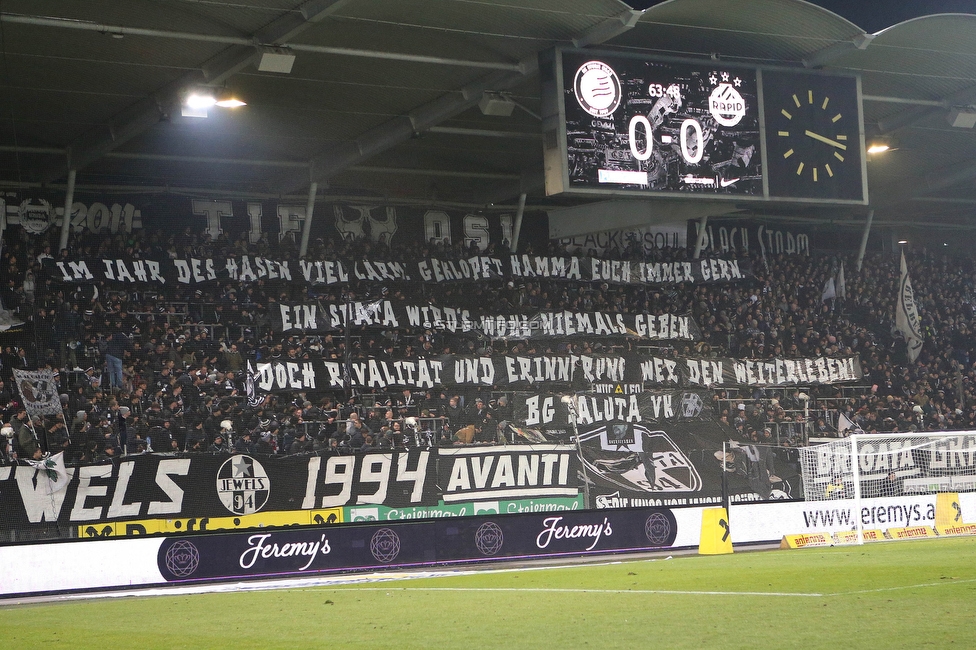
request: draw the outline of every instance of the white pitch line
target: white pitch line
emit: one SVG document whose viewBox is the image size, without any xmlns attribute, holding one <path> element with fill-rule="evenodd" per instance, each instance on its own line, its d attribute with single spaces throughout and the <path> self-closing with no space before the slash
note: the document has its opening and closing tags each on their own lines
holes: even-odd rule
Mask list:
<svg viewBox="0 0 976 650">
<path fill-rule="evenodd" d="M 772 592 L 709 591 L 697 590 L 635 590 L 613 589 L 545 588 L 465 588 L 433 587 L 429 588 L 421 587 L 393 587 L 389 588 L 373 587 L 356 587 L 355 591 L 394 591 L 467 592 L 524 592 L 559 593 L 629 594 L 680 595 L 748 596 L 759 596 L 763 597 L 776 596 L 799 597 L 824 597 L 826 594 L 816 593 Z"/>
<path fill-rule="evenodd" d="M 962 580 L 954 579 L 948 579 L 943 581 L 900 586 L 841 592 L 829 594 L 830 597 L 839 596 L 874 593 L 879 593 L 891 591 L 920 588 L 945 586 L 957 584 L 974 583 L 976 579 L 966 579 Z"/>
</svg>

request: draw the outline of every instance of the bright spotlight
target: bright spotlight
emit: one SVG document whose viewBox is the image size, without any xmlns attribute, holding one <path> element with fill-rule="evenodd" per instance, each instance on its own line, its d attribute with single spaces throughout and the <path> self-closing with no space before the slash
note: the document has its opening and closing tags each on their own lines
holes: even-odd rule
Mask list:
<svg viewBox="0 0 976 650">
<path fill-rule="evenodd" d="M 193 110 L 204 110 L 213 106 L 217 103 L 216 98 L 212 95 L 196 93 L 191 93 L 186 97 L 185 106 Z"/>
</svg>

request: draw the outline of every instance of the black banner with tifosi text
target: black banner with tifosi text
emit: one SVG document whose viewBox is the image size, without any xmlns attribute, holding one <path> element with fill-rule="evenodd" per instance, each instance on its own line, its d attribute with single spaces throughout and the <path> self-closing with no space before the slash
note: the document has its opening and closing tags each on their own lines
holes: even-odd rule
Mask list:
<svg viewBox="0 0 976 650">
<path fill-rule="evenodd" d="M 574 420 L 579 426 L 609 422 L 642 422 L 675 421 L 681 418 L 695 418 L 701 414 L 703 406 L 710 398 L 710 393 L 703 391 L 645 391 L 640 393 L 603 395 L 585 394 L 562 396 L 551 394 L 515 393 L 512 398 L 513 420 L 528 427 L 564 429 Z"/>
<path fill-rule="evenodd" d="M 576 496 L 579 491 L 577 475 L 579 466 L 576 450 L 572 445 L 505 445 L 486 448 L 480 447 L 460 446 L 438 450 L 438 482 L 445 503 L 461 501 L 530 498 L 542 496 Z"/>
<path fill-rule="evenodd" d="M 583 390 L 594 384 L 637 384 L 648 387 L 675 388 L 712 388 L 742 386 L 750 387 L 837 384 L 861 379 L 862 371 L 858 356 L 755 360 L 671 357 L 632 353 L 625 355 L 542 355 L 529 356 L 507 355 L 487 357 L 450 355 L 397 361 L 371 359 L 350 361 L 350 386 L 358 388 L 385 389 L 389 387 L 427 389 L 453 386 L 527 388 L 555 385 Z M 345 364 L 341 361 L 292 360 L 255 361 L 254 386 L 260 392 L 315 391 L 343 389 Z"/>
<path fill-rule="evenodd" d="M 530 314 L 473 315 L 469 310 L 431 305 L 395 303 L 387 299 L 369 302 L 359 301 L 345 304 L 327 303 L 321 301 L 302 303 L 278 303 L 272 310 L 272 326 L 275 331 L 286 333 L 334 332 L 342 329 L 347 321 L 354 327 L 399 328 L 412 327 L 455 333 L 478 332 L 492 338 L 527 338 L 566 337 L 579 335 L 596 336 L 621 336 L 651 340 L 677 340 L 692 341 L 701 339 L 700 328 L 691 316 L 670 314 L 633 314 L 590 312 L 586 313 L 565 311 Z"/>
<path fill-rule="evenodd" d="M 243 255 L 218 258 L 207 257 L 142 259 L 98 258 L 74 258 L 44 261 L 44 268 L 52 281 L 68 283 L 104 282 L 115 287 L 139 285 L 164 286 L 194 286 L 220 282 L 253 283 L 284 282 L 310 287 L 344 286 L 352 282 L 368 282 L 386 284 L 405 282 L 439 284 L 465 282 L 544 280 L 659 286 L 740 282 L 754 277 L 748 259 L 708 258 L 690 261 L 668 262 L 638 262 L 575 257 L 543 257 L 513 254 L 505 257 L 475 256 L 458 259 L 426 258 L 403 261 L 375 260 L 329 260 Z"/>
</svg>

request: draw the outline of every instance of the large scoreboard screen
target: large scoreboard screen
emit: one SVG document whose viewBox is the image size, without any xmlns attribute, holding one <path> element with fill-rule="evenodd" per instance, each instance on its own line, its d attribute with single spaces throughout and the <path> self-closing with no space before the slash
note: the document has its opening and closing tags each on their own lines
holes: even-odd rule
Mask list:
<svg viewBox="0 0 976 650">
<path fill-rule="evenodd" d="M 638 189 L 727 194 L 762 194 L 762 175 L 756 71 L 628 59 L 623 59 L 612 66 L 585 53 L 563 53 L 568 170 L 570 188 L 610 186 L 620 189 Z"/>
<path fill-rule="evenodd" d="M 758 68 L 729 65 L 717 61 L 698 63 L 650 59 L 577 50 L 553 50 L 551 62 L 543 61 L 543 97 L 547 193 L 646 195 L 651 193 L 745 200 L 787 200 L 840 203 L 866 203 L 863 158 L 863 134 L 858 79 L 796 72 L 767 71 L 776 105 L 775 130 L 770 134 L 762 94 L 764 72 Z"/>
</svg>

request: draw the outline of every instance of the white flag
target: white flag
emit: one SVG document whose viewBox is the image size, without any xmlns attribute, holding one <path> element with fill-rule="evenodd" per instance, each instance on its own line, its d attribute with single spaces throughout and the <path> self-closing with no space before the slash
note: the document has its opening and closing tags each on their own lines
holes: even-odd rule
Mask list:
<svg viewBox="0 0 976 650">
<path fill-rule="evenodd" d="M 839 413 L 837 427 L 839 433 L 847 432 L 848 434 L 853 433 L 863 433 L 863 430 L 859 427 L 847 416 L 843 413 Z"/>
<path fill-rule="evenodd" d="M 836 297 L 836 291 L 834 278 L 832 276 L 827 279 L 824 285 L 821 298 L 822 302 Z"/>
<path fill-rule="evenodd" d="M 28 459 L 27 463 L 35 468 L 36 493 L 50 495 L 66 488 L 70 480 L 64 462 L 62 451 L 52 456 L 36 461 Z"/>
<path fill-rule="evenodd" d="M 844 262 L 841 260 L 840 268 L 837 276 L 836 285 L 836 297 L 840 299 L 846 299 L 846 283 L 844 269 Z"/>
<path fill-rule="evenodd" d="M 900 277 L 895 324 L 896 330 L 902 334 L 908 345 L 908 357 L 910 362 L 914 362 L 918 358 L 922 345 L 922 336 L 919 316 L 914 298 L 914 294 L 908 272 L 904 251 L 901 252 Z"/>
</svg>

